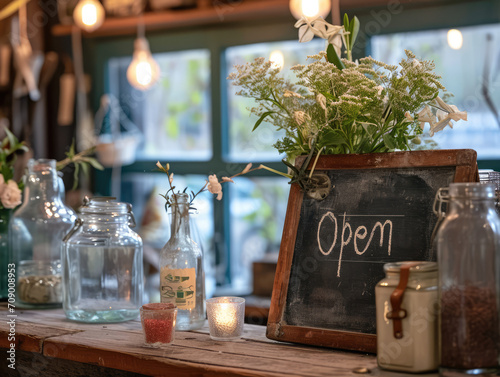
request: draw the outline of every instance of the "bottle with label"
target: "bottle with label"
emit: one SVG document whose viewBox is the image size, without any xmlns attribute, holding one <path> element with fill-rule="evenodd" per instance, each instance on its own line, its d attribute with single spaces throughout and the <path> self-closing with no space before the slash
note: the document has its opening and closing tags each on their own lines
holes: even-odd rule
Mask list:
<svg viewBox="0 0 500 377">
<path fill-rule="evenodd" d="M 201 248 L 190 236 L 189 213 L 189 196 L 184 193 L 173 194 L 171 201 L 171 237 L 162 250 L 160 256 L 160 294 L 162 303 L 174 303 L 178 309 L 176 325 L 176 330 L 185 331 L 198 329 L 203 326 L 205 319 L 205 300 L 203 258 Z"/>
</svg>

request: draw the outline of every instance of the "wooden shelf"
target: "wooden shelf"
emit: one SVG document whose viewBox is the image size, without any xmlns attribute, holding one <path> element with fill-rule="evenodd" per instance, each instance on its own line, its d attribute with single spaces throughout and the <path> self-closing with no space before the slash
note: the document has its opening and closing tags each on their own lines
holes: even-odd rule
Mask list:
<svg viewBox="0 0 500 377">
<path fill-rule="evenodd" d="M 189 9 L 169 10 L 158 12 L 150 12 L 138 17 L 110 18 L 106 19 L 101 27 L 92 33 L 83 32 L 84 36 L 89 37 L 95 37 L 125 35 L 132 35 L 137 33 L 137 26 L 139 22 L 144 22 L 147 31 L 176 29 L 196 26 L 196 27 L 255 20 L 282 18 L 283 19 L 291 18 L 288 4 L 289 0 L 254 0 L 231 4 L 225 4 L 216 2 L 214 6 L 207 5 L 203 2 L 196 8 Z M 53 36 L 63 36 L 70 35 L 73 25 L 54 25 L 51 31 Z"/>
<path fill-rule="evenodd" d="M 112 18 L 107 18 L 99 29 L 91 33 L 84 32 L 84 37 L 95 37 L 129 35 L 134 35 L 137 31 L 138 22 L 144 22 L 147 31 L 179 29 L 189 27 L 201 27 L 239 22 L 245 22 L 266 21 L 279 19 L 284 20 L 293 20 L 289 8 L 289 0 L 243 0 L 239 2 L 227 3 L 223 1 L 199 0 L 197 8 L 159 11 L 155 12 L 148 12 L 141 16 L 134 17 Z M 474 1 L 472 0 L 400 0 L 398 4 L 387 0 L 334 0 L 339 2 L 341 16 L 345 12 L 359 14 L 377 9 L 385 9 L 389 7 L 403 9 L 425 6 L 432 6 Z M 52 36 L 69 36 L 74 25 L 54 25 L 51 30 Z"/>
</svg>

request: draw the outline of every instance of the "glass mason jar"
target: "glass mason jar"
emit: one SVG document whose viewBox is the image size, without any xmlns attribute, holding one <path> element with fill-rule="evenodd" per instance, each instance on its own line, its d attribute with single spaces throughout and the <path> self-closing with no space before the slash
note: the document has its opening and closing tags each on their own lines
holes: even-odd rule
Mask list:
<svg viewBox="0 0 500 377">
<path fill-rule="evenodd" d="M 198 329 L 204 325 L 205 317 L 205 282 L 202 251 L 199 245 L 190 238 L 189 215 L 189 195 L 184 193 L 172 194 L 171 201 L 171 237 L 162 249 L 160 255 L 160 287 L 161 303 L 173 303 L 178 308 L 176 330 L 183 331 Z"/>
<path fill-rule="evenodd" d="M 64 239 L 63 252 L 63 308 L 68 319 L 76 321 L 92 323 L 119 322 L 135 319 L 138 315 L 142 304 L 143 284 L 143 245 L 140 236 L 130 229 L 135 223 L 130 204 L 115 201 L 114 198 L 85 198 L 84 204 L 80 209 L 80 214 L 73 228 Z"/>
<path fill-rule="evenodd" d="M 58 306 L 62 305 L 61 286 L 61 251 L 63 238 L 72 226 L 76 218 L 74 211 L 64 205 L 61 199 L 62 186 L 56 171 L 56 161 L 44 159 L 32 160 L 28 161 L 28 172 L 22 205 L 13 213 L 9 226 L 10 261 L 16 265 L 16 305 L 26 308 L 41 308 Z"/>
<path fill-rule="evenodd" d="M 452 183 L 448 191 L 448 207 L 446 216 L 436 235 L 435 244 L 438 253 L 439 271 L 439 288 L 441 309 L 440 320 L 440 336 L 441 354 L 440 369 L 442 373 L 454 372 L 478 374 L 498 367 L 499 349 L 499 338 L 500 258 L 500 219 L 495 210 L 495 190 L 492 184 L 466 183 Z"/>
<path fill-rule="evenodd" d="M 436 262 L 397 262 L 384 264 L 384 270 L 387 276 L 378 283 L 375 289 L 376 301 L 377 347 L 377 360 L 380 367 L 385 369 L 409 372 L 422 372 L 435 370 L 439 367 L 438 336 L 438 268 Z"/>
</svg>

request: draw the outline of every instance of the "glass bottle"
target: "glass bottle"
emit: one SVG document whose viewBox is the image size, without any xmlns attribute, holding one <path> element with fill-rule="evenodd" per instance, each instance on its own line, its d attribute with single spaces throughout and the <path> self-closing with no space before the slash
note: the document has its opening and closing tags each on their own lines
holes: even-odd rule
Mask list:
<svg viewBox="0 0 500 377">
<path fill-rule="evenodd" d="M 171 201 L 171 237 L 162 249 L 160 256 L 160 286 L 161 302 L 175 304 L 178 309 L 176 330 L 183 331 L 198 329 L 203 326 L 205 319 L 205 291 L 203 262 L 202 251 L 198 244 L 194 242 L 190 236 L 189 217 L 189 209 L 190 205 L 188 195 L 184 193 L 172 194 Z"/>
<path fill-rule="evenodd" d="M 438 253 L 439 273 L 439 288 L 441 309 L 440 318 L 440 338 L 441 352 L 440 371 L 444 373 L 479 374 L 498 367 L 499 349 L 499 317 L 500 257 L 500 219 L 495 210 L 495 193 L 494 186 L 490 184 L 468 183 L 452 183 L 448 191 L 448 209 L 444 220 L 436 235 L 435 245 Z"/>
<path fill-rule="evenodd" d="M 76 321 L 91 323 L 120 322 L 135 319 L 139 314 L 142 303 L 143 287 L 143 248 L 142 239 L 130 227 L 136 226 L 130 204 L 116 201 L 112 198 L 85 198 L 75 225 L 65 238 L 63 248 L 63 308 L 68 319 Z"/>
<path fill-rule="evenodd" d="M 22 205 L 13 213 L 9 226 L 10 261 L 16 265 L 16 305 L 27 308 L 39 308 L 60 306 L 62 302 L 61 250 L 63 237 L 70 229 L 76 218 L 74 211 L 64 205 L 61 199 L 61 189 L 60 180 L 57 174 L 55 160 L 43 159 L 35 160 L 31 159 L 28 163 L 28 172 Z"/>
<path fill-rule="evenodd" d="M 377 360 L 380 367 L 385 369 L 416 373 L 436 370 L 439 366 L 438 337 L 438 271 L 437 262 L 402 262 L 388 263 L 384 265 L 386 277 L 378 283 L 375 289 L 376 301 L 377 343 Z"/>
</svg>

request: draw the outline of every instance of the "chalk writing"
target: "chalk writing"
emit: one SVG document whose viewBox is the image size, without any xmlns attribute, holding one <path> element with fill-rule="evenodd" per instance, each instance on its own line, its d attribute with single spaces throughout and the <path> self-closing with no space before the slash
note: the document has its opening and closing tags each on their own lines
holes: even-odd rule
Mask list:
<svg viewBox="0 0 500 377">
<path fill-rule="evenodd" d="M 338 230 L 338 223 L 337 218 L 334 213 L 327 211 L 321 218 L 318 225 L 317 235 L 317 239 L 319 250 L 325 256 L 329 255 L 333 250 L 337 242 Z M 372 241 L 375 231 L 380 227 L 380 247 L 382 247 L 384 243 L 384 230 L 387 225 L 389 229 L 389 234 L 387 244 L 387 252 L 390 257 L 391 251 L 393 228 L 393 224 L 391 220 L 385 220 L 384 223 L 377 221 L 370 232 L 370 236 L 364 248 L 360 251 L 358 247 L 358 240 L 363 240 L 367 237 L 368 233 L 367 227 L 363 225 L 358 226 L 354 233 L 354 238 L 353 242 L 354 246 L 354 250 L 357 255 L 363 255 L 369 247 Z M 344 212 L 343 217 L 341 239 L 340 249 L 337 273 L 337 277 L 340 277 L 342 258 L 344 247 L 350 243 L 353 237 L 352 227 L 349 222 L 345 222 L 348 215 Z M 323 222 L 328 219 L 334 226 L 334 238 L 329 248 L 326 252 L 322 247 L 320 234 L 323 226 L 328 226 Z M 372 215 L 372 217 L 382 217 L 382 215 Z M 348 236 L 346 236 L 346 229 L 348 232 Z M 402 217 L 398 215 L 395 215 L 395 217 Z"/>
</svg>

